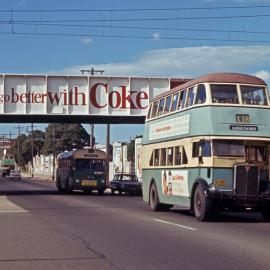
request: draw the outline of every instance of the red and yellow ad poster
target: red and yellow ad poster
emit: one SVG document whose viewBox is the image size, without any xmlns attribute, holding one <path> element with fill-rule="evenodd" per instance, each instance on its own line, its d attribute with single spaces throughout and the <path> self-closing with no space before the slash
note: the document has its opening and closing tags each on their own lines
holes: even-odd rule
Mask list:
<svg viewBox="0 0 270 270">
<path fill-rule="evenodd" d="M 188 179 L 188 171 L 186 170 L 162 170 L 161 176 L 162 178 L 162 190 L 163 194 L 168 195 L 185 196 L 189 196 Z"/>
</svg>

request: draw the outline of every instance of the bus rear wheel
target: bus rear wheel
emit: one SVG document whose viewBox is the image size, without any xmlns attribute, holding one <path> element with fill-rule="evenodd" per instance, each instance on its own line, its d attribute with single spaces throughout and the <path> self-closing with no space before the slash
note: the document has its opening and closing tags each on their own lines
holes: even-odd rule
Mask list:
<svg viewBox="0 0 270 270">
<path fill-rule="evenodd" d="M 193 198 L 193 206 L 194 214 L 197 220 L 201 221 L 205 221 L 209 220 L 213 213 L 213 209 L 212 202 L 206 195 L 203 190 L 202 186 L 199 184 L 198 184 L 195 190 Z"/>
<path fill-rule="evenodd" d="M 270 222 L 270 208 L 265 208 L 261 210 L 261 213 L 264 219 L 264 221 L 269 222 Z"/>
<path fill-rule="evenodd" d="M 173 205 L 169 205 L 160 203 L 159 198 L 157 187 L 155 182 L 153 182 L 150 188 L 149 195 L 149 200 L 150 208 L 154 211 L 168 211 L 172 206 Z"/>
</svg>

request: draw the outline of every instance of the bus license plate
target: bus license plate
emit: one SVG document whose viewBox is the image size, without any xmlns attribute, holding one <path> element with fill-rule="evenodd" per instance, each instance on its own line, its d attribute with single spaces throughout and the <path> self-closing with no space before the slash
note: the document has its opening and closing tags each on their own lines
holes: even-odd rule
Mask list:
<svg viewBox="0 0 270 270">
<path fill-rule="evenodd" d="M 97 181 L 95 180 L 82 180 L 82 186 L 97 186 Z"/>
</svg>

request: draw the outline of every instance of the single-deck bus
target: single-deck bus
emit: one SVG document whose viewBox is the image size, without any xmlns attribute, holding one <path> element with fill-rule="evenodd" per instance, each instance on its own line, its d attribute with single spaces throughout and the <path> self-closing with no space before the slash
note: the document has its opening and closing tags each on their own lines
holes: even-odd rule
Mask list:
<svg viewBox="0 0 270 270">
<path fill-rule="evenodd" d="M 82 190 L 89 193 L 93 190 L 97 190 L 99 195 L 103 194 L 106 188 L 107 167 L 106 162 L 106 152 L 96 149 L 85 148 L 87 149 L 80 149 L 72 151 L 66 151 L 59 154 L 57 158 L 56 181 L 56 185 L 59 191 L 70 192 L 74 190 Z"/>
<path fill-rule="evenodd" d="M 269 180 L 270 118 L 269 98 L 266 82 L 256 77 L 244 74 L 230 73 L 214 73 L 190 81 L 156 97 L 150 104 L 145 126 L 143 148 L 142 174 L 143 184 L 143 199 L 148 202 L 154 211 L 167 210 L 174 205 L 188 207 L 199 221 L 207 220 L 217 210 L 260 211 L 266 220 L 270 220 L 270 184 Z"/>
</svg>

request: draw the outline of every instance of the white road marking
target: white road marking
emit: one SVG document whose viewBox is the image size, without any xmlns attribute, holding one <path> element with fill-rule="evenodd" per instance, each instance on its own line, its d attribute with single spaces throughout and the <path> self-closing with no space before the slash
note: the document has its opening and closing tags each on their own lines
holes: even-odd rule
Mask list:
<svg viewBox="0 0 270 270">
<path fill-rule="evenodd" d="M 0 214 L 5 213 L 27 213 L 28 211 L 20 207 L 14 203 L 9 200 L 6 196 L 0 196 Z"/>
<path fill-rule="evenodd" d="M 186 229 L 195 231 L 198 229 L 190 227 L 174 223 L 162 220 L 156 219 L 153 220 L 158 222 L 167 224 L 172 225 Z"/>
</svg>

